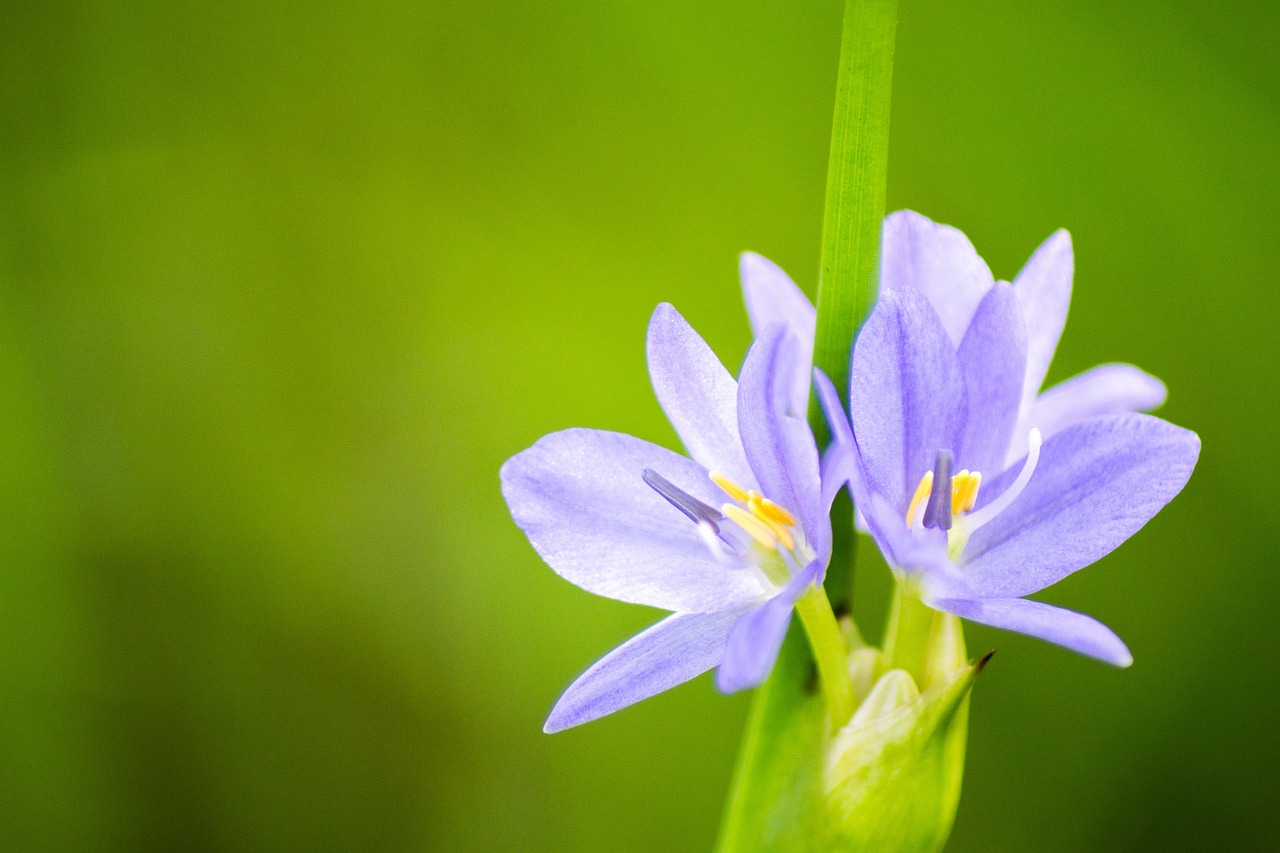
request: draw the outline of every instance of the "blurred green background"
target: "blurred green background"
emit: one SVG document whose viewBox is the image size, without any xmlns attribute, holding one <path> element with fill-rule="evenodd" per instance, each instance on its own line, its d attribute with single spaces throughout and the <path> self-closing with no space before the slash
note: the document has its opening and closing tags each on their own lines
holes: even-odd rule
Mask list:
<svg viewBox="0 0 1280 853">
<path fill-rule="evenodd" d="M 642 335 L 654 304 L 672 300 L 735 369 L 749 340 L 736 282 L 736 254 L 750 248 L 775 259 L 814 292 L 841 2 L 429 3 L 5 3 L 0 14 L 0 846 L 4 849 L 707 850 L 713 841 L 749 698 L 718 696 L 706 678 L 584 728 L 549 737 L 539 727 L 559 691 L 591 661 L 658 615 L 580 592 L 545 568 L 505 512 L 496 475 L 502 460 L 559 427 L 594 426 L 675 442 L 648 388 Z M 1139 363 L 1171 386 L 1164 417 L 1200 431 L 1204 455 L 1188 490 L 1119 552 L 1055 587 L 1045 598 L 1098 615 L 1130 643 L 1138 663 L 1123 673 L 1023 637 L 971 627 L 971 650 L 1000 649 L 974 696 L 969 772 L 951 850 L 1259 850 L 1279 845 L 1276 474 L 1277 267 L 1280 7 L 1265 2 L 902 2 L 893 101 L 889 201 L 963 228 L 1000 277 L 1009 278 L 1053 228 L 1069 227 L 1077 249 L 1075 302 L 1051 379 L 1112 359 Z M 879 621 L 874 581 L 857 608 Z"/>
</svg>

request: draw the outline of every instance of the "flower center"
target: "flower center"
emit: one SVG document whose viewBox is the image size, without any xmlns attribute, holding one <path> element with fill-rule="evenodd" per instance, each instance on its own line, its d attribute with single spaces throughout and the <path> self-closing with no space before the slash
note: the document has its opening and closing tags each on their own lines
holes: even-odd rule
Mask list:
<svg viewBox="0 0 1280 853">
<path fill-rule="evenodd" d="M 689 494 L 649 467 L 641 473 L 646 484 L 697 525 L 699 535 L 717 560 L 733 568 L 756 567 L 773 586 L 784 585 L 794 573 L 814 558 L 796 518 L 790 511 L 754 490 L 746 490 L 721 473 L 711 472 L 710 479 L 734 501 L 725 503 L 718 509 Z M 734 522 L 748 537 L 723 527 L 726 518 Z"/>
<path fill-rule="evenodd" d="M 919 525 L 925 528 L 938 528 L 948 532 L 948 553 L 953 561 L 958 559 L 972 534 L 979 528 L 989 522 L 1011 505 L 1025 488 L 1037 465 L 1042 441 L 1040 431 L 1034 428 L 1028 433 L 1028 455 L 1017 478 L 1004 492 L 981 509 L 973 512 L 982 480 L 981 472 L 964 470 L 952 476 L 953 455 L 949 450 L 938 450 L 934 468 L 923 475 L 908 506 L 905 517 L 908 531 Z"/>
<path fill-rule="evenodd" d="M 712 471 L 710 475 L 711 480 L 735 502 L 721 505 L 721 511 L 737 523 L 751 536 L 764 547 L 772 549 L 780 545 L 788 551 L 796 549 L 796 541 L 793 532 L 797 522 L 793 514 L 780 505 L 770 500 L 755 490 L 745 490 L 721 473 Z"/>
</svg>

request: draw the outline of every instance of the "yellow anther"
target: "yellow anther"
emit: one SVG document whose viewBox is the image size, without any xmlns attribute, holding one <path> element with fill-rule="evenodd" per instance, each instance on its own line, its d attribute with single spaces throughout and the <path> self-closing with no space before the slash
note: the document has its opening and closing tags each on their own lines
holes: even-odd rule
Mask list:
<svg viewBox="0 0 1280 853">
<path fill-rule="evenodd" d="M 742 503 L 746 503 L 749 497 L 748 492 L 739 486 L 723 474 L 712 470 L 709 474 L 710 478 L 717 486 L 734 500 Z"/>
<path fill-rule="evenodd" d="M 760 544 L 771 549 L 777 547 L 778 539 L 772 529 L 749 512 L 736 504 L 726 503 L 721 508 L 723 513 L 737 523 Z"/>
<path fill-rule="evenodd" d="M 792 527 L 797 524 L 797 520 L 794 515 L 780 505 L 772 501 L 767 498 L 763 498 L 760 503 L 762 512 L 770 519 L 782 525 Z"/>
<path fill-rule="evenodd" d="M 979 489 L 981 482 L 981 473 L 976 471 L 971 473 L 966 491 L 966 495 L 964 500 L 963 511 L 968 512 L 972 510 L 976 504 Z"/>
<path fill-rule="evenodd" d="M 787 527 L 771 518 L 756 513 L 755 517 L 770 530 L 787 550 L 793 550 L 795 547 L 795 538 Z"/>
<path fill-rule="evenodd" d="M 962 510 L 964 497 L 966 493 L 968 481 L 970 473 L 966 468 L 954 475 L 952 482 L 952 492 L 951 511 L 953 516 L 959 514 Z"/>
<path fill-rule="evenodd" d="M 930 470 L 925 473 L 920 482 L 908 507 L 905 518 L 908 529 L 913 527 L 916 514 L 922 503 L 927 497 L 931 491 L 934 477 L 933 471 Z"/>
<path fill-rule="evenodd" d="M 957 474 L 951 484 L 951 515 L 959 515 L 963 512 L 967 512 L 974 507 L 969 501 L 969 495 L 973 492 L 974 484 L 981 476 L 977 471 L 964 470 Z"/>
</svg>

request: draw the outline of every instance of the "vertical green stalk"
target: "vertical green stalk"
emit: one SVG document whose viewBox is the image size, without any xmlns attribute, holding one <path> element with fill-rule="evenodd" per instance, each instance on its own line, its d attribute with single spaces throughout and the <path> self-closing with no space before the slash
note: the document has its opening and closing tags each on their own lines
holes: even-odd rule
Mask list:
<svg viewBox="0 0 1280 853">
<path fill-rule="evenodd" d="M 898 0 L 847 0 L 838 72 L 824 216 L 814 363 L 828 375 L 843 397 L 847 396 L 850 354 L 855 333 L 868 314 L 875 297 L 881 230 L 885 209 L 890 93 Z M 830 630 L 834 618 L 824 599 L 825 613 L 810 613 L 800 621 L 814 632 L 807 643 L 803 631 L 790 630 L 771 678 L 756 692 L 718 842 L 721 853 L 740 851 L 798 851 L 812 848 L 821 790 L 822 758 L 832 725 L 842 725 L 846 700 L 839 696 L 817 697 L 814 684 L 848 684 L 847 679 L 814 679 L 814 658 L 821 658 L 825 669 L 831 667 Z M 852 506 L 843 496 L 833 508 L 834 548 L 827 586 L 839 610 L 847 607 L 852 594 L 853 551 Z M 813 406 L 815 434 L 826 435 L 821 413 Z"/>
<path fill-rule="evenodd" d="M 814 360 L 843 396 L 847 394 L 850 356 L 854 335 L 874 304 L 881 233 L 885 209 L 892 67 L 897 16 L 897 0 L 847 0 L 834 112 L 823 227 Z"/>
<path fill-rule="evenodd" d="M 885 214 L 891 83 L 897 16 L 897 0 L 847 0 L 835 101 L 823 224 L 814 364 L 826 373 L 847 405 L 850 356 L 856 332 L 869 313 L 876 297 L 882 224 Z M 833 554 L 827 581 L 828 594 L 838 608 L 847 608 L 852 598 L 855 550 L 851 524 L 853 508 L 844 492 L 833 505 Z M 815 435 L 825 434 L 821 413 L 814 409 Z"/>
<path fill-rule="evenodd" d="M 826 701 L 827 719 L 832 728 L 843 726 L 854 713 L 854 690 L 848 670 L 847 653 L 844 637 L 823 589 L 813 586 L 796 601 L 796 611 L 805 630 L 818 672 L 822 691 Z"/>
</svg>

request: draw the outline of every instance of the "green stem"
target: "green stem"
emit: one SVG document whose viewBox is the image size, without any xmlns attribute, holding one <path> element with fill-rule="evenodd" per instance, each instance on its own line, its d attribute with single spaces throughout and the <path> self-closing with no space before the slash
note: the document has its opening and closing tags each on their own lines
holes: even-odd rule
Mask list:
<svg viewBox="0 0 1280 853">
<path fill-rule="evenodd" d="M 881 229 L 885 210 L 890 92 L 898 0 L 847 0 L 838 72 L 823 229 L 814 362 L 846 396 L 852 338 L 870 310 L 875 294 Z M 812 828 L 812 813 L 821 796 L 821 770 L 826 726 L 847 720 L 853 702 L 838 625 L 828 601 L 807 597 L 797 604 L 823 682 L 825 705 L 809 689 L 813 671 L 803 634 L 796 630 L 789 631 L 770 679 L 757 691 L 739 759 L 718 845 L 721 853 L 770 850 L 789 851 L 807 848 Z M 846 612 L 852 595 L 853 563 L 852 506 L 843 498 L 833 508 L 833 555 L 826 586 L 839 609 Z M 826 434 L 821 412 L 812 407 L 815 436 Z"/>
<path fill-rule="evenodd" d="M 833 731 L 840 728 L 851 718 L 854 708 L 854 692 L 847 665 L 847 651 L 843 635 L 824 590 L 816 586 L 809 589 L 796 603 L 796 609 L 806 632 L 822 684 L 830 727 Z"/>
<path fill-rule="evenodd" d="M 833 119 L 822 236 L 814 365 L 824 371 L 847 404 L 850 359 L 854 338 L 872 306 L 876 294 L 880 244 L 885 209 L 892 67 L 897 18 L 897 0 L 847 0 Z M 851 605 L 856 555 L 851 532 L 844 524 L 852 515 L 852 506 L 842 497 L 833 509 L 835 535 L 832 562 L 827 584 L 832 599 L 842 611 Z M 821 414 L 814 407 L 815 435 L 826 435 Z"/>
<path fill-rule="evenodd" d="M 889 618 L 885 628 L 884 655 L 888 667 L 907 671 L 918 685 L 924 682 L 926 655 L 934 624 L 936 612 L 924 604 L 908 587 L 904 580 L 896 578 Z"/>
<path fill-rule="evenodd" d="M 850 355 L 855 333 L 869 312 L 876 293 L 876 275 L 885 207 L 892 67 L 897 15 L 897 0 L 847 0 L 836 96 L 824 215 L 818 297 L 817 327 L 814 360 L 843 394 L 847 392 Z"/>
</svg>

